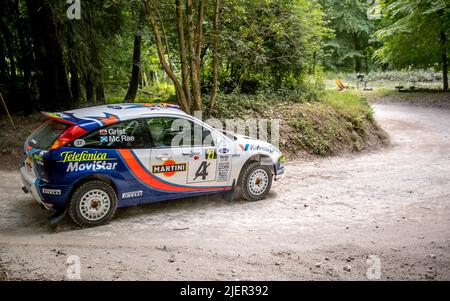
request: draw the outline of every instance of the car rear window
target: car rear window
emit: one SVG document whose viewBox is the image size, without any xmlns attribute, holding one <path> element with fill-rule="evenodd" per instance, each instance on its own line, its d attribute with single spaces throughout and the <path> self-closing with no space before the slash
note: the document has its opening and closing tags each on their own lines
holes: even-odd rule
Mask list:
<svg viewBox="0 0 450 301">
<path fill-rule="evenodd" d="M 33 132 L 28 141 L 29 145 L 35 148 L 44 149 L 49 149 L 53 143 L 69 126 L 65 124 L 56 122 L 52 120 L 47 120 L 38 128 Z"/>
</svg>

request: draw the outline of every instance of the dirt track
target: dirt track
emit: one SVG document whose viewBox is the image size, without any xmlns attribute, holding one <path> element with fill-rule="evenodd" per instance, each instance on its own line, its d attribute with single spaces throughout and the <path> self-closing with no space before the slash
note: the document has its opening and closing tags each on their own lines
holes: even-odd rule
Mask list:
<svg viewBox="0 0 450 301">
<path fill-rule="evenodd" d="M 230 204 L 215 196 L 186 199 L 119 210 L 117 216 L 111 224 L 93 229 L 79 229 L 66 220 L 55 228 L 48 225 L 46 218 L 48 214 L 40 209 L 31 198 L 20 191 L 20 177 L 18 172 L 0 172 L 0 277 L 15 279 L 66 279 L 66 261 L 69 254 L 81 257 L 81 279 L 125 280 L 132 279 L 145 280 L 256 280 L 365 279 L 370 263 L 366 262 L 368 256 L 375 255 L 380 261 L 381 279 L 429 279 L 450 280 L 450 110 L 406 105 L 380 104 L 374 106 L 378 121 L 390 136 L 392 145 L 379 151 L 352 156 L 317 160 L 310 162 L 289 162 L 284 180 L 275 183 L 270 197 L 264 201 L 252 203 L 239 202 Z"/>
</svg>

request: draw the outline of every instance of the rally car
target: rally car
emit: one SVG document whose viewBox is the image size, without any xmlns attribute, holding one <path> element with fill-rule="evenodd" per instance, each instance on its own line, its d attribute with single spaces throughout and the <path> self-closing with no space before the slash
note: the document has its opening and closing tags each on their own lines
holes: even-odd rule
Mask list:
<svg viewBox="0 0 450 301">
<path fill-rule="evenodd" d="M 67 214 L 80 226 L 96 226 L 109 222 L 119 207 L 161 201 L 183 197 L 222 192 L 226 199 L 232 200 L 239 197 L 251 201 L 263 199 L 270 190 L 273 179 L 278 179 L 284 170 L 284 157 L 277 148 L 266 142 L 216 129 L 180 110 L 178 106 L 170 104 L 138 104 L 132 103 L 97 106 L 56 113 L 41 112 L 46 116 L 46 121 L 27 138 L 24 147 L 24 161 L 20 168 L 25 192 L 30 193 L 41 206 L 56 213 L 50 221 L 57 222 Z"/>
</svg>

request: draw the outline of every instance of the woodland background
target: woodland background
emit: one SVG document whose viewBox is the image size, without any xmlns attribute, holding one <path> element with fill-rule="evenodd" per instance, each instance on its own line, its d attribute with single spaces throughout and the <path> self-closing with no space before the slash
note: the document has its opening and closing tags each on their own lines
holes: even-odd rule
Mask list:
<svg viewBox="0 0 450 301">
<path fill-rule="evenodd" d="M 354 0 L 164 0 L 80 0 L 80 19 L 68 19 L 68 10 L 73 13 L 71 5 L 64 0 L 0 0 L 0 90 L 11 112 L 32 112 L 38 110 L 58 110 L 108 102 L 163 101 L 177 102 L 186 111 L 205 109 L 210 112 L 234 106 L 282 101 L 302 102 L 321 98 L 326 78 L 335 78 L 337 73 L 346 73 L 350 79 L 357 73 L 372 74 L 392 79 L 393 74 L 414 81 L 441 81 L 440 89 L 448 92 L 448 74 L 450 26 L 450 0 L 384 0 L 380 1 Z"/>
</svg>

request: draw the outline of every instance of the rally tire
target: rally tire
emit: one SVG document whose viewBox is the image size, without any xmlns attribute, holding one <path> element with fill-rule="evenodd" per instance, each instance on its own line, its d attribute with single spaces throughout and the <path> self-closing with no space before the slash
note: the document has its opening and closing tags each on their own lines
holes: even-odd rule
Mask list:
<svg viewBox="0 0 450 301">
<path fill-rule="evenodd" d="M 117 200 L 117 196 L 113 188 L 105 182 L 101 181 L 90 181 L 83 184 L 76 189 L 71 198 L 69 208 L 69 215 L 75 223 L 82 227 L 94 227 L 108 223 L 113 217 L 116 211 L 118 202 Z"/>
<path fill-rule="evenodd" d="M 270 167 L 266 165 L 262 165 L 259 161 L 253 161 L 252 162 L 246 163 L 242 169 L 236 188 L 237 188 L 239 192 L 239 196 L 243 199 L 247 201 L 256 201 L 261 200 L 265 198 L 269 192 L 272 184 L 272 171 Z M 263 181 L 258 184 L 255 182 L 259 180 Z"/>
</svg>

